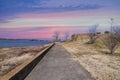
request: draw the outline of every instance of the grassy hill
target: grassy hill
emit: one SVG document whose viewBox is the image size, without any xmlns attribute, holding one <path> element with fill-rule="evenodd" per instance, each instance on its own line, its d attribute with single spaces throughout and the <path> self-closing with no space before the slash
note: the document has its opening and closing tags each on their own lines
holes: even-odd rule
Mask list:
<svg viewBox="0 0 120 80">
<path fill-rule="evenodd" d="M 75 41 L 74 38 L 72 38 L 73 40 L 69 42 L 66 42 L 62 44 L 67 50 L 68 51 L 71 53 L 72 59 L 78 61 L 91 75 L 92 76 L 97 80 L 120 80 L 120 75 L 119 77 L 120 71 L 120 45 L 117 49 L 114 54 L 109 54 L 109 52 L 107 48 L 106 48 L 101 40 L 105 35 L 101 35 L 96 41 L 94 44 L 84 44 L 90 39 L 87 37 L 87 33 L 85 36 L 85 34 L 81 35 L 83 34 L 78 34 L 77 33 L 78 37 Z M 82 36 L 82 40 L 81 38 Z"/>
</svg>

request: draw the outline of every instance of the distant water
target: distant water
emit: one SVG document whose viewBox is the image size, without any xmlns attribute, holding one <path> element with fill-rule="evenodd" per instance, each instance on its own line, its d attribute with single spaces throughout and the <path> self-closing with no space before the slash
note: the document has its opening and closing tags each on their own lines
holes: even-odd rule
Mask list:
<svg viewBox="0 0 120 80">
<path fill-rule="evenodd" d="M 17 47 L 30 46 L 38 46 L 47 44 L 52 43 L 50 41 L 38 40 L 0 40 L 0 47 Z"/>
</svg>

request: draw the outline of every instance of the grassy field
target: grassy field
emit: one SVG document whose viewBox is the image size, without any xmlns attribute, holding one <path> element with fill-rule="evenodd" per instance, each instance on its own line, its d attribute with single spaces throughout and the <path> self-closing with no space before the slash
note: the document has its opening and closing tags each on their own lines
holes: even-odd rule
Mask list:
<svg viewBox="0 0 120 80">
<path fill-rule="evenodd" d="M 0 77 L 1 77 L 5 74 L 9 72 L 9 71 L 13 69 L 28 59 L 34 56 L 44 48 L 48 45 L 44 46 L 37 46 L 23 47 L 19 47 L 5 48 L 0 48 Z"/>
<path fill-rule="evenodd" d="M 79 41 L 71 42 L 66 42 L 62 44 L 67 50 L 69 52 L 70 52 L 73 59 L 74 60 L 78 61 L 91 75 L 92 76 L 96 79 L 94 80 L 120 80 L 120 74 L 119 76 L 120 72 L 120 48 L 119 46 L 114 54 L 109 54 L 109 51 L 108 50 L 104 45 L 100 39 L 97 40 L 95 44 L 84 44 L 89 40 L 85 39 L 83 41 L 77 40 Z"/>
</svg>

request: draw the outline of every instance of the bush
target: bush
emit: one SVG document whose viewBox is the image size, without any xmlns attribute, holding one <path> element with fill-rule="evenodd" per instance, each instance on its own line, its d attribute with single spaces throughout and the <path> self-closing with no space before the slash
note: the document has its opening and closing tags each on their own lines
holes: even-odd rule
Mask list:
<svg viewBox="0 0 120 80">
<path fill-rule="evenodd" d="M 109 50 L 112 55 L 118 46 L 119 45 L 118 42 L 115 37 L 117 36 L 114 34 L 108 34 L 105 36 L 104 37 L 102 40 L 104 44 Z"/>
</svg>

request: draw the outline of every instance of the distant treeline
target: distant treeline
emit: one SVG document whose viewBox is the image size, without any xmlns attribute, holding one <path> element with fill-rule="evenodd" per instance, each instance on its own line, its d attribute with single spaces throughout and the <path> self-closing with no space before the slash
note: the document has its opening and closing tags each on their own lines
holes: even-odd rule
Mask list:
<svg viewBox="0 0 120 80">
<path fill-rule="evenodd" d="M 45 40 L 33 39 L 12 39 L 4 38 L 0 38 L 0 40 L 22 40 L 35 41 L 39 41 L 50 42 L 49 40 Z"/>
</svg>

